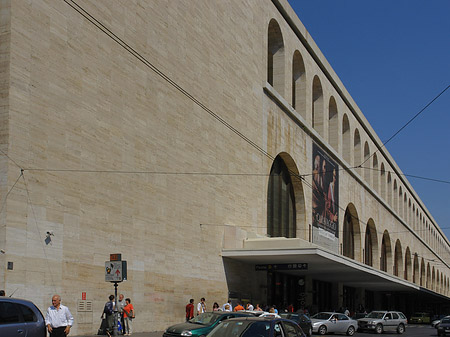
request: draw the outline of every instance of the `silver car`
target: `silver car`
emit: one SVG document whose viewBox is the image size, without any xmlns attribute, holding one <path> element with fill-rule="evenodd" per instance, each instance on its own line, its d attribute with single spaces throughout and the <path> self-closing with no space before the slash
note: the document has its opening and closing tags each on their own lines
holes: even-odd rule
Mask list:
<svg viewBox="0 0 450 337">
<path fill-rule="evenodd" d="M 325 335 L 327 333 L 343 333 L 352 336 L 355 332 L 358 325 L 357 321 L 350 318 L 346 315 L 341 313 L 331 312 L 321 312 L 311 317 L 312 328 L 313 332 L 321 335 Z"/>
<path fill-rule="evenodd" d="M 6 297 L 1 296 L 0 299 L 0 336 L 7 336 L 46 337 L 46 328 L 44 318 L 39 309 L 30 301 Z"/>
<path fill-rule="evenodd" d="M 405 330 L 408 322 L 406 317 L 403 313 L 396 311 L 373 311 L 364 318 L 358 319 L 358 329 L 362 331 L 365 330 L 370 330 L 375 331 L 378 335 L 386 331 L 395 331 L 399 334 L 402 334 Z"/>
</svg>

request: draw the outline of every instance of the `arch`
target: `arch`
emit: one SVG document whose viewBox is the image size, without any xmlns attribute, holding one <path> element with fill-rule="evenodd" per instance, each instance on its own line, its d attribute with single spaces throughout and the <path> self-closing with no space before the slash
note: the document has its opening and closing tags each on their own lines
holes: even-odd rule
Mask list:
<svg viewBox="0 0 450 337">
<path fill-rule="evenodd" d="M 412 280 L 412 265 L 410 248 L 408 246 L 405 252 L 404 267 L 404 279 L 410 281 Z"/>
<path fill-rule="evenodd" d="M 430 290 L 431 284 L 431 270 L 430 265 L 431 264 L 427 263 L 426 274 L 426 288 L 429 288 Z"/>
<path fill-rule="evenodd" d="M 373 189 L 374 187 L 375 191 L 379 193 L 380 189 L 379 188 L 379 179 L 378 179 L 380 172 L 379 174 L 378 165 L 378 159 L 376 154 L 374 154 L 372 164 L 373 162 L 372 169 L 373 167 L 372 181 Z"/>
<path fill-rule="evenodd" d="M 418 254 L 416 253 L 414 254 L 413 263 L 413 277 L 412 279 L 413 283 L 419 284 L 420 278 L 419 263 Z"/>
<path fill-rule="evenodd" d="M 343 231 L 342 254 L 347 257 L 360 261 L 359 254 L 361 251 L 361 235 L 359 223 L 359 218 L 355 207 L 351 202 L 347 207 L 344 216 Z"/>
<path fill-rule="evenodd" d="M 297 50 L 293 54 L 292 73 L 292 106 L 295 110 L 299 112 L 302 117 L 306 120 L 306 72 L 304 62 L 301 53 Z"/>
<path fill-rule="evenodd" d="M 313 80 L 312 95 L 312 126 L 323 138 L 324 134 L 324 125 L 325 127 L 324 118 L 324 112 L 323 93 L 322 86 L 319 77 L 316 75 Z"/>
<path fill-rule="evenodd" d="M 284 96 L 284 92 L 285 70 L 285 52 L 283 38 L 282 33 L 280 27 L 278 23 L 275 19 L 271 19 L 269 23 L 268 30 L 268 53 L 267 76 L 267 80 L 270 85 L 282 96 Z"/>
<path fill-rule="evenodd" d="M 344 160 L 348 162 L 347 163 L 351 164 L 351 151 L 350 146 L 351 142 L 350 125 L 349 120 L 347 114 L 344 114 L 342 122 L 342 141 L 343 149 L 342 153 Z M 355 165 L 359 165 L 359 163 L 355 163 Z"/>
<path fill-rule="evenodd" d="M 401 244 L 399 239 L 397 239 L 395 246 L 394 259 L 394 263 L 393 274 L 398 277 L 401 276 L 401 272 L 403 268 L 402 249 Z"/>
<path fill-rule="evenodd" d="M 380 270 L 387 272 L 390 268 L 392 264 L 392 250 L 389 232 L 386 229 L 383 234 L 381 246 L 380 261 Z"/>
<path fill-rule="evenodd" d="M 403 212 L 403 219 L 406 223 L 407 221 L 407 211 L 408 213 L 407 206 L 407 194 L 405 189 L 404 197 Z"/>
<path fill-rule="evenodd" d="M 399 189 L 399 199 L 398 197 L 399 203 L 399 211 L 398 213 L 401 218 L 405 217 L 404 216 L 403 205 L 403 195 L 402 186 L 400 186 Z"/>
<path fill-rule="evenodd" d="M 291 179 L 291 172 L 298 175 L 297 167 L 291 157 L 284 153 L 277 156 L 274 161 L 271 168 L 268 185 L 267 210 L 267 234 L 272 237 L 286 237 L 288 238 L 297 237 L 297 222 L 301 229 L 300 232 L 306 232 L 306 224 L 305 203 L 301 179 Z"/>
<path fill-rule="evenodd" d="M 363 173 L 365 181 L 370 184 L 370 182 L 371 170 L 367 167 L 371 164 L 367 163 L 365 164 L 366 168 L 363 169 Z M 370 157 L 370 150 L 367 140 L 364 145 L 364 162 L 368 161 Z"/>
<path fill-rule="evenodd" d="M 384 163 L 381 163 L 380 170 L 380 189 L 381 197 L 386 200 L 386 174 L 385 167 Z"/>
<path fill-rule="evenodd" d="M 387 201 L 390 206 L 392 203 L 392 181 L 391 174 L 389 171 L 387 178 Z"/>
<path fill-rule="evenodd" d="M 328 140 L 330 145 L 338 152 L 338 138 L 339 132 L 338 111 L 336 101 L 334 97 L 332 96 L 329 101 L 328 132 Z"/>
<path fill-rule="evenodd" d="M 412 206 L 412 213 L 410 222 L 410 226 L 415 230 L 416 230 L 416 209 L 414 203 Z"/>
<path fill-rule="evenodd" d="M 360 133 L 358 128 L 355 128 L 353 142 L 353 162 L 354 166 L 360 165 L 362 162 L 362 149 Z M 360 168 L 356 168 L 357 172 L 361 175 L 362 175 L 362 171 Z"/>
<path fill-rule="evenodd" d="M 431 275 L 431 285 L 430 289 L 433 290 L 435 290 L 435 281 L 436 283 L 435 276 L 435 269 L 433 265 Z"/>
<path fill-rule="evenodd" d="M 378 264 L 374 258 L 378 256 L 378 240 L 376 228 L 375 224 L 372 218 L 370 218 L 366 226 L 365 236 L 364 263 L 367 265 L 374 267 L 378 267 Z M 377 264 L 376 266 L 373 264 Z"/>
<path fill-rule="evenodd" d="M 393 208 L 398 214 L 398 194 L 397 181 L 398 180 L 394 179 L 393 190 Z"/>
<path fill-rule="evenodd" d="M 424 258 L 421 259 L 420 276 L 420 286 L 425 286 L 426 288 L 426 274 Z"/>
</svg>

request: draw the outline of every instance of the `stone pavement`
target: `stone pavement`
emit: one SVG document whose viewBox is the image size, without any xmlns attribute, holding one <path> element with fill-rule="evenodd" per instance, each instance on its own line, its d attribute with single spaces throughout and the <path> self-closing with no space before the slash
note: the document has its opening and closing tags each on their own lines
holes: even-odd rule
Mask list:
<svg viewBox="0 0 450 337">
<path fill-rule="evenodd" d="M 162 337 L 163 333 L 163 331 L 156 331 L 152 332 L 137 332 L 132 334 L 131 336 L 134 337 Z M 89 335 L 77 336 L 78 337 L 98 337 L 98 335 L 92 334 L 93 335 Z M 104 337 L 107 337 L 105 334 Z M 120 335 L 118 336 L 122 336 L 124 335 Z"/>
</svg>

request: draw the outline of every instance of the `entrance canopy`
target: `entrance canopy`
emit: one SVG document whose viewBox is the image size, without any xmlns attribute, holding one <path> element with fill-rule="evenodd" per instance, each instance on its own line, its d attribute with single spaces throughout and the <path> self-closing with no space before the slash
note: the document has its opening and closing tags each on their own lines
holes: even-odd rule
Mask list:
<svg viewBox="0 0 450 337">
<path fill-rule="evenodd" d="M 338 282 L 351 287 L 359 287 L 374 291 L 405 291 L 412 292 L 422 290 L 420 286 L 369 266 L 312 244 L 300 239 L 270 238 L 246 239 L 242 249 L 224 249 L 221 257 L 240 261 L 246 264 L 255 265 L 255 269 L 263 269 L 278 270 L 283 273 L 301 276 L 306 275 L 314 279 L 334 283 Z M 296 268 L 294 265 L 307 263 L 307 269 Z"/>
</svg>

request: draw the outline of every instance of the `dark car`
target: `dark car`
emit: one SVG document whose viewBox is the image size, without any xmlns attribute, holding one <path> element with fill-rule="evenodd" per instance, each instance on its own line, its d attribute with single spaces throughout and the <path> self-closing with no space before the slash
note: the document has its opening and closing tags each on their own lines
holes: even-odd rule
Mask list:
<svg viewBox="0 0 450 337">
<path fill-rule="evenodd" d="M 33 337 L 46 337 L 46 329 L 44 317 L 38 308 L 30 301 L 20 299 L 5 297 L 0 297 L 0 336 L 5 336 L 12 337 L 16 336 Z"/>
<path fill-rule="evenodd" d="M 438 336 L 442 336 L 448 334 L 450 335 L 450 317 L 448 316 L 443 318 L 442 318 L 440 323 L 437 329 L 438 335 Z"/>
<path fill-rule="evenodd" d="M 239 318 L 235 318 L 224 321 L 215 327 L 206 337 L 228 337 L 230 336 L 237 337 L 306 337 L 300 326 L 293 321 L 281 318 L 271 317 L 243 317 Z"/>
<path fill-rule="evenodd" d="M 306 315 L 302 313 L 281 313 L 279 314 L 281 318 L 289 319 L 294 321 L 301 327 L 303 331 L 307 336 L 311 336 L 312 334 L 312 324 L 310 318 Z"/>
<path fill-rule="evenodd" d="M 222 321 L 231 318 L 237 317 L 241 317 L 254 316 L 249 313 L 239 312 L 235 312 L 215 311 L 213 312 L 207 312 L 199 315 L 195 317 L 189 321 L 171 326 L 164 331 L 163 337 L 177 337 L 179 336 L 186 337 L 207 335 L 212 329 Z"/>
</svg>

